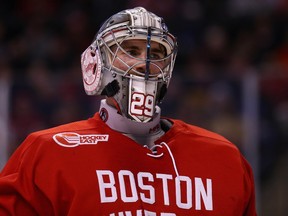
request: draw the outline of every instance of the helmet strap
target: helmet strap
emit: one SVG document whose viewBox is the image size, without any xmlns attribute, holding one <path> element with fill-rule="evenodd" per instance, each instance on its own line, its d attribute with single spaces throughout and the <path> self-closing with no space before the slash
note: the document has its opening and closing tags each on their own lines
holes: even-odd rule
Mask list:
<svg viewBox="0 0 288 216">
<path fill-rule="evenodd" d="M 159 100 L 158 98 L 159 101 L 157 102 L 161 102 L 166 94 L 167 92 L 167 84 L 163 84 L 165 85 L 162 85 L 159 93 Z"/>
<path fill-rule="evenodd" d="M 118 93 L 120 89 L 119 84 L 117 80 L 113 80 L 113 81 L 109 83 L 106 85 L 101 93 L 101 95 L 104 95 L 108 97 L 112 97 Z"/>
<path fill-rule="evenodd" d="M 122 112 L 120 107 L 118 103 L 114 97 L 111 97 L 111 100 L 113 104 L 116 109 L 118 114 L 122 115 Z"/>
<path fill-rule="evenodd" d="M 114 96 L 119 92 L 120 88 L 118 81 L 116 79 L 106 85 L 101 93 L 101 95 L 104 95 L 110 98 L 111 98 L 111 100 L 114 106 L 117 110 L 120 115 L 122 113 L 121 110 L 121 109 L 118 103 L 114 97 L 112 96 Z"/>
</svg>

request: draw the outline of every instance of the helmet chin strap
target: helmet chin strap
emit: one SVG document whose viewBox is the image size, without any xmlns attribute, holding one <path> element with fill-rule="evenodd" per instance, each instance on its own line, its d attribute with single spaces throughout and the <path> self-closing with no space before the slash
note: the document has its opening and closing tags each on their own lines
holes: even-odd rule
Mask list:
<svg viewBox="0 0 288 216">
<path fill-rule="evenodd" d="M 110 105 L 116 108 L 118 113 L 121 114 L 122 114 L 121 108 L 120 107 L 117 101 L 113 96 L 114 96 L 119 92 L 120 88 L 119 84 L 117 80 L 113 80 L 113 81 L 107 84 L 101 93 L 101 95 L 105 95 L 107 97 L 107 101 L 109 104 Z"/>
<path fill-rule="evenodd" d="M 101 95 L 104 95 L 108 97 L 112 97 L 119 92 L 120 89 L 119 84 L 117 80 L 113 80 L 113 81 L 107 84 L 101 93 Z"/>
<path fill-rule="evenodd" d="M 109 104 L 111 106 L 116 108 L 118 114 L 122 115 L 122 112 L 118 103 L 114 97 L 108 97 L 106 98 L 107 104 Z"/>
<path fill-rule="evenodd" d="M 145 80 L 148 80 L 149 78 L 150 70 L 150 66 L 151 58 L 150 60 L 151 52 L 151 27 L 149 26 L 147 30 L 147 41 L 146 56 L 146 67 L 145 76 Z"/>
</svg>

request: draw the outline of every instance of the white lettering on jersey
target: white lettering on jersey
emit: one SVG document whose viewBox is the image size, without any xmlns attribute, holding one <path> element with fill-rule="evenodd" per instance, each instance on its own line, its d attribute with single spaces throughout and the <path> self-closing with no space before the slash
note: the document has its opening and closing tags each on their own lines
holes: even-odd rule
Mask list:
<svg viewBox="0 0 288 216">
<path fill-rule="evenodd" d="M 144 193 L 141 192 L 140 195 L 141 200 L 146 203 L 152 204 L 155 203 L 155 189 L 150 185 L 145 185 L 143 181 L 146 177 L 149 182 L 153 182 L 154 180 L 153 175 L 151 173 L 145 172 L 139 172 L 137 176 L 138 184 L 139 188 L 145 191 L 147 191 L 149 192 L 149 196 L 147 198 Z"/>
<path fill-rule="evenodd" d="M 142 210 L 137 210 L 135 215 L 136 216 L 156 216 L 158 215 L 154 212 L 149 211 L 145 210 L 144 209 L 144 214 Z M 132 212 L 130 211 L 126 211 L 124 212 L 112 213 L 108 215 L 110 216 L 133 216 Z M 176 214 L 172 213 L 160 213 L 160 216 L 176 216 Z"/>
<path fill-rule="evenodd" d="M 135 202 L 138 200 L 138 196 L 136 186 L 136 184 L 133 173 L 130 171 L 126 170 L 123 170 L 119 171 L 118 175 L 120 186 L 121 198 L 123 202 Z M 128 189 L 131 193 L 131 196 L 127 195 Z M 127 187 L 131 186 L 130 187 L 130 188 Z M 126 182 L 125 180 L 126 178 Z"/>
<path fill-rule="evenodd" d="M 168 189 L 168 180 L 169 180 L 173 179 L 172 175 L 164 174 L 156 174 L 156 177 L 162 179 L 163 190 L 164 204 L 166 205 L 170 205 Z"/>
<path fill-rule="evenodd" d="M 133 216 L 132 212 L 130 211 L 127 211 L 123 212 L 119 212 L 116 214 L 114 213 L 108 215 L 110 216 L 117 216 L 115 215 L 122 216 Z M 142 216 L 142 210 L 137 210 L 135 215 L 138 216 Z"/>
<path fill-rule="evenodd" d="M 206 189 L 208 190 L 205 190 L 202 179 L 200 178 L 195 178 L 195 189 L 196 203 L 196 207 L 195 205 L 196 210 L 201 210 L 201 197 L 202 199 L 206 210 L 213 210 L 212 193 L 212 180 L 210 179 L 206 179 Z"/>
<path fill-rule="evenodd" d="M 101 187 L 99 187 L 100 191 L 100 195 L 101 201 L 102 203 L 115 202 L 117 199 L 117 194 L 115 184 L 115 180 L 114 176 L 112 172 L 108 170 L 96 170 L 99 185 L 101 185 Z M 104 182 L 104 176 L 108 176 L 105 178 L 108 178 L 109 181 L 108 182 Z M 111 193 L 111 195 L 110 196 L 106 193 L 108 189 Z"/>
<path fill-rule="evenodd" d="M 192 183 L 190 178 L 186 176 L 178 176 L 180 177 L 176 177 L 175 181 L 176 191 L 176 202 L 178 207 L 184 209 L 188 209 L 192 208 Z M 185 185 L 186 183 L 186 203 L 181 200 L 182 195 L 181 192 L 181 183 L 182 181 Z"/>
<path fill-rule="evenodd" d="M 99 186 L 100 199 L 102 203 L 111 203 L 118 200 L 117 193 L 121 195 L 120 199 L 125 203 L 137 202 L 140 199 L 143 203 L 153 204 L 155 203 L 157 194 L 153 185 L 156 179 L 160 179 L 161 181 L 163 193 L 163 204 L 167 206 L 171 205 L 171 201 L 169 195 L 169 190 L 168 183 L 173 182 L 175 189 L 175 194 L 170 195 L 176 198 L 176 205 L 182 209 L 189 209 L 193 208 L 195 203 L 195 210 L 203 210 L 213 211 L 212 179 L 205 179 L 198 177 L 192 179 L 187 176 L 180 176 L 173 178 L 172 174 L 165 174 L 157 173 L 156 176 L 148 172 L 139 172 L 136 177 L 130 170 L 120 170 L 117 175 L 119 183 L 117 182 L 113 172 L 109 170 L 96 170 Z M 141 189 L 141 193 L 137 191 L 137 188 Z M 161 200 L 157 200 L 157 202 L 161 202 Z M 148 214 L 149 216 L 154 214 Z"/>
</svg>

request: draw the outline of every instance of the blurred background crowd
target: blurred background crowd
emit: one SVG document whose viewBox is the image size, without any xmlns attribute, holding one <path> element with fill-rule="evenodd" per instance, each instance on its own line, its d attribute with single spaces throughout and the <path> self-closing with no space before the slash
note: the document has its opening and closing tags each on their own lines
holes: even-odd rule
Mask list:
<svg viewBox="0 0 288 216">
<path fill-rule="evenodd" d="M 30 132 L 90 117 L 98 110 L 99 98 L 85 95 L 82 85 L 80 65 L 80 55 L 92 41 L 95 34 L 104 20 L 120 10 L 137 6 L 143 6 L 164 18 L 171 32 L 178 37 L 179 49 L 172 81 L 166 97 L 162 105 L 163 115 L 180 119 L 222 134 L 235 143 L 247 158 L 254 170 L 257 189 L 257 202 L 259 215 L 285 216 L 288 211 L 286 196 L 288 189 L 288 27 L 288 0 L 130 0 L 15 0 L 1 2 L 0 9 L 0 153 L 0 170 L 10 155 Z"/>
</svg>

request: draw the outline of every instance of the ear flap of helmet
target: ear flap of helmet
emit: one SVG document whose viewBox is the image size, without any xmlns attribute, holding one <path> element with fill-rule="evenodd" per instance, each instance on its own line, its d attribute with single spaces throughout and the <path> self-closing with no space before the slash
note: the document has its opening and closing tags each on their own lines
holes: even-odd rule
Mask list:
<svg viewBox="0 0 288 216">
<path fill-rule="evenodd" d="M 91 45 L 82 53 L 81 58 L 81 66 L 83 82 L 84 88 L 87 95 L 105 95 L 109 97 L 111 97 L 118 93 L 120 88 L 119 85 L 118 81 L 113 76 L 111 72 L 106 71 L 106 70 L 100 57 L 98 49 L 97 49 L 93 47 L 95 46 Z"/>
<path fill-rule="evenodd" d="M 93 48 L 94 47 L 90 46 L 82 53 L 81 58 L 81 63 L 82 75 L 85 92 L 89 95 L 95 95 L 101 93 L 102 90 L 101 85 L 102 76 L 103 76 L 101 69 L 102 69 L 102 63 L 97 49 L 93 49 Z"/>
</svg>

